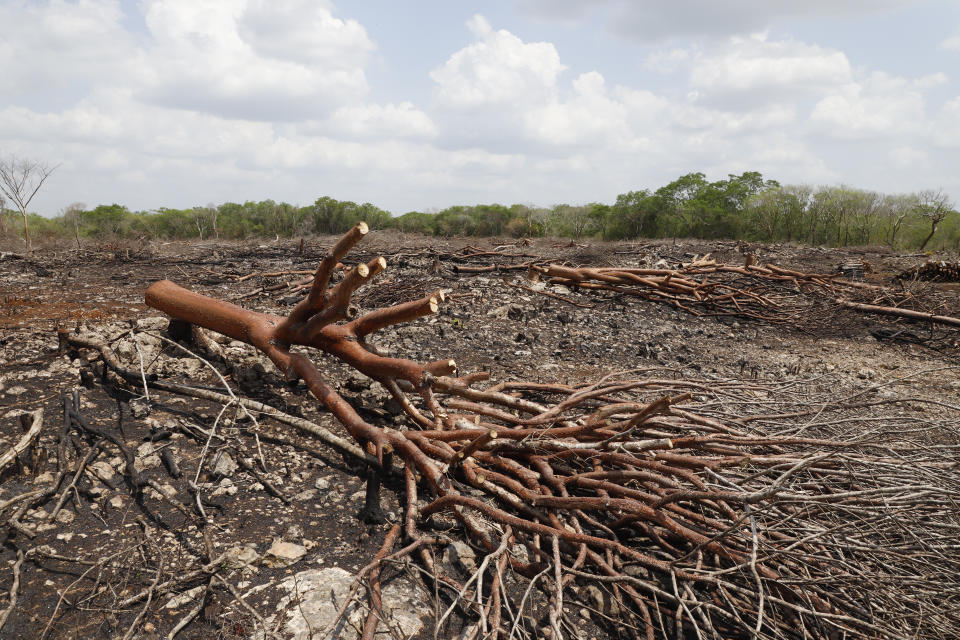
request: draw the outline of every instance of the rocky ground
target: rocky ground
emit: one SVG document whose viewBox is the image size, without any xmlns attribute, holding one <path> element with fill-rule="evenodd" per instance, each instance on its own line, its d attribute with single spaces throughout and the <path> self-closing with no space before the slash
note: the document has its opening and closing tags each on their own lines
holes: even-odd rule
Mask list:
<svg viewBox="0 0 960 640">
<path fill-rule="evenodd" d="M 51 486 L 60 464 L 91 456 L 73 491 L 51 496 L 23 511 L 15 526 L 4 525 L 0 561 L 13 569 L 0 576 L 0 610 L 8 608 L 15 573 L 20 581 L 0 638 L 162 638 L 187 620 L 179 638 L 325 637 L 356 638 L 365 614 L 359 604 L 336 620 L 356 572 L 366 565 L 401 512 L 401 488 L 388 483 L 382 498 L 387 524 L 366 524 L 357 517 L 364 506 L 365 465 L 278 421 L 228 405 L 120 383 L 105 373 L 96 351 L 58 347 L 57 328 L 109 343 L 124 363 L 161 379 L 199 385 L 225 394 L 224 381 L 237 393 L 346 435 L 304 388 L 285 384 L 266 359 L 244 344 L 221 339 L 218 358 L 179 347 L 167 331 L 168 320 L 143 304 L 143 290 L 160 278 L 258 310 L 283 314 L 300 295 L 290 286 L 321 259 L 333 238 L 317 238 L 298 248 L 297 242 L 164 244 L 39 250 L 33 257 L 6 256 L 0 263 L 0 453 L 21 439 L 20 413 L 43 409 L 43 429 L 35 445 L 2 471 L 0 505 L 6 523 L 17 510 L 16 497 Z M 361 309 L 372 309 L 442 290 L 448 294 L 439 314 L 378 333 L 375 343 L 385 351 L 421 362 L 453 357 L 461 372 L 488 371 L 494 381 L 513 379 L 581 385 L 616 371 L 637 370 L 637 375 L 751 383 L 845 397 L 864 393 L 903 398 L 905 411 L 922 421 L 956 425 L 960 382 L 960 332 L 956 329 L 866 314 L 811 300 L 808 315 L 785 325 L 732 317 L 696 317 L 682 310 L 615 293 L 581 290 L 528 281 L 525 269 L 467 273 L 462 268 L 541 261 L 594 266 L 676 266 L 709 253 L 717 260 L 743 265 L 745 256 L 804 272 L 834 273 L 843 264 L 866 264 L 865 281 L 890 287 L 862 299 L 890 305 L 905 301 L 939 315 L 960 316 L 960 290 L 955 283 L 899 283 L 892 278 L 929 257 L 897 255 L 881 248 L 846 250 L 717 242 L 575 243 L 537 239 L 527 246 L 512 240 L 442 240 L 373 232 L 347 260 L 357 263 L 384 254 L 389 269 L 354 298 Z M 410 563 L 385 574 L 384 606 L 391 619 L 377 637 L 429 638 L 444 606 Z M 324 374 L 368 420 L 389 420 L 394 413 L 384 391 L 340 363 L 323 361 Z M 617 637 L 605 621 L 603 594 L 573 586 L 568 598 L 580 638 Z M 81 421 L 124 442 L 138 472 L 153 482 L 141 492 L 131 490 L 128 464 L 119 446 L 77 428 L 58 451 L 65 395 L 75 393 Z M 474 549 L 453 539 L 438 561 L 465 581 L 480 560 Z M 198 494 L 210 524 L 199 528 L 188 516 Z M 165 588 L 168 582 L 214 562 L 220 568 Z M 438 637 L 456 637 L 468 622 L 455 616 Z M 535 638 L 536 619 L 519 625 Z M 960 434 L 945 428 L 942 437 L 956 443 Z"/>
</svg>

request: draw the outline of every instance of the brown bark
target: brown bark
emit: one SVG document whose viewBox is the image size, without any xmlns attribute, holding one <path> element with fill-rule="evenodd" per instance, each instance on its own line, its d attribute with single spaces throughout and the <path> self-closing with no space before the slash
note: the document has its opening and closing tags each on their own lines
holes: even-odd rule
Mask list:
<svg viewBox="0 0 960 640">
<path fill-rule="evenodd" d="M 406 494 L 403 533 L 417 544 L 419 522 L 442 511 L 456 519 L 473 545 L 496 554 L 496 540 L 508 535 L 527 557 L 503 554 L 488 585 L 496 585 L 508 563 L 517 574 L 534 577 L 550 562 L 558 573 L 590 562 L 609 578 L 628 579 L 621 569 L 626 563 L 642 566 L 644 577 L 619 587 L 632 603 L 647 636 L 654 635 L 653 616 L 679 620 L 685 608 L 677 584 L 688 594 L 702 593 L 722 637 L 750 637 L 742 620 L 765 615 L 771 636 L 790 637 L 800 616 L 814 635 L 826 636 L 833 628 L 820 617 L 850 610 L 845 596 L 832 594 L 820 586 L 824 581 L 856 582 L 849 556 L 833 561 L 817 545 L 796 538 L 803 521 L 778 532 L 777 519 L 802 520 L 795 510 L 797 485 L 782 506 L 775 500 L 794 471 L 821 472 L 811 504 L 820 510 L 820 485 L 833 483 L 833 496 L 843 496 L 851 464 L 858 469 L 853 485 L 870 477 L 847 443 L 763 435 L 736 422 L 675 405 L 711 390 L 705 382 L 610 377 L 587 387 L 522 382 L 479 389 L 471 386 L 486 379 L 483 374 L 452 378 L 457 365 L 450 359 L 425 364 L 381 355 L 364 340 L 375 331 L 436 313 L 444 300 L 442 293 L 358 315 L 350 303 L 352 294 L 388 266 L 381 257 L 347 270 L 340 283 L 330 286 L 331 273 L 368 230 L 362 223 L 343 236 L 319 263 L 307 295 L 286 318 L 248 310 L 186 290 L 168 281 L 157 282 L 146 291 L 146 303 L 174 317 L 250 344 L 266 355 L 289 380 L 301 379 L 362 447 L 383 465 L 386 453 L 403 462 Z M 723 271 L 781 281 L 823 283 L 829 278 L 767 267 L 727 267 L 702 260 L 684 270 L 576 269 L 554 265 L 532 270 L 568 283 L 650 294 L 687 303 L 724 304 L 737 310 L 762 308 L 766 299 L 751 291 L 697 278 Z M 409 419 L 401 428 L 370 424 L 326 382 L 314 362 L 295 345 L 311 347 L 335 357 L 382 384 L 400 404 Z M 379 623 L 379 575 L 371 574 L 370 611 L 362 634 L 372 638 Z M 495 586 L 478 613 L 495 630 L 499 624 L 500 590 Z M 854 497 L 859 509 L 887 509 L 887 493 Z M 807 460 L 793 450 L 800 445 L 844 454 L 842 462 L 828 456 Z M 765 527 L 751 533 L 751 505 L 763 503 Z M 420 559 L 438 582 L 453 585 L 448 577 L 438 575 L 432 557 L 421 547 Z M 844 617 L 845 629 L 874 629 L 865 618 Z M 395 526 L 376 558 L 387 557 L 401 528 Z M 739 484 L 716 484 L 727 471 Z M 546 403 L 537 392 L 560 395 L 555 403 Z M 814 559 L 805 564 L 793 559 L 805 553 Z M 756 608 L 758 594 L 767 594 L 766 604 Z M 911 491 L 908 483 L 884 491 Z M 104 359 L 113 367 L 118 363 L 103 349 Z M 749 561 L 752 574 L 741 571 Z"/>
<path fill-rule="evenodd" d="M 939 315 L 907 309 L 861 303 L 857 303 L 842 299 L 837 299 L 836 303 L 844 307 L 859 311 L 881 314 L 926 321 L 939 324 L 946 324 L 954 326 L 960 326 L 960 318 Z"/>
</svg>

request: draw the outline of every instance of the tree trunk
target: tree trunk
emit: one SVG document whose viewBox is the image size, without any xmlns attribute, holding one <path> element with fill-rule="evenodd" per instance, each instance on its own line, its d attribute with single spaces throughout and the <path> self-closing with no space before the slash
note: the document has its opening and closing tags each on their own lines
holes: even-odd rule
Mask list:
<svg viewBox="0 0 960 640">
<path fill-rule="evenodd" d="M 27 214 L 25 210 L 21 212 L 23 217 L 24 227 L 24 231 L 25 241 L 28 253 L 32 253 L 32 245 L 29 233 Z"/>
<path fill-rule="evenodd" d="M 919 248 L 919 251 L 924 251 L 928 243 L 932 238 L 936 231 L 938 226 L 938 222 L 933 222 L 932 227 L 930 232 L 923 242 Z"/>
<path fill-rule="evenodd" d="M 837 299 L 836 302 L 842 306 L 853 310 L 927 321 L 933 323 L 950 325 L 960 327 L 960 318 L 939 315 L 907 309 L 860 303 L 856 303 L 845 299 Z"/>
</svg>

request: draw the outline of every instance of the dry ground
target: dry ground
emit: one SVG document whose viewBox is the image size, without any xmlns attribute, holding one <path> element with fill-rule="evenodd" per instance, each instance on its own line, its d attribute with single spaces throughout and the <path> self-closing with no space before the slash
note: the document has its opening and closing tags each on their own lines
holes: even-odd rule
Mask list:
<svg viewBox="0 0 960 640">
<path fill-rule="evenodd" d="M 2 472 L 0 503 L 50 483 L 57 471 L 57 440 L 63 414 L 63 395 L 79 390 L 80 414 L 87 422 L 122 439 L 137 457 L 137 466 L 169 496 L 150 488 L 137 496 L 128 486 L 119 449 L 104 442 L 58 515 L 47 521 L 58 495 L 22 514 L 23 529 L 3 527 L 0 562 L 13 568 L 19 550 L 37 549 L 21 563 L 18 600 L 0 633 L 7 638 L 163 638 L 199 604 L 201 613 L 177 636 L 183 638 L 256 638 L 260 615 L 283 637 L 310 637 L 309 616 L 296 614 L 309 599 L 361 569 L 380 546 L 388 524 L 364 524 L 357 516 L 363 506 L 364 467 L 291 428 L 261 416 L 256 425 L 235 407 L 158 392 L 109 381 L 90 350 L 58 350 L 57 327 L 109 340 L 118 354 L 159 377 L 224 390 L 219 379 L 203 362 L 167 341 L 167 321 L 143 304 L 143 290 L 164 277 L 194 290 L 253 308 L 283 313 L 295 297 L 282 285 L 304 276 L 262 277 L 265 273 L 313 269 L 333 239 L 318 237 L 299 251 L 296 242 L 237 243 L 217 242 L 40 250 L 32 257 L 0 260 L 0 452 L 21 437 L 18 411 L 44 409 L 44 430 L 35 449 Z M 883 249 L 849 250 L 684 241 L 577 245 L 540 238 L 523 247 L 511 240 L 439 240 L 374 232 L 349 258 L 352 263 L 384 254 L 389 270 L 356 298 L 367 309 L 415 298 L 440 288 L 453 294 L 438 315 L 386 331 L 377 344 L 418 362 L 454 357 L 462 372 L 488 370 L 493 380 L 514 379 L 583 384 L 615 371 L 640 370 L 646 375 L 796 388 L 813 397 L 904 397 L 900 424 L 942 424 L 937 437 L 959 443 L 960 353 L 957 330 L 853 312 L 820 303 L 804 321 L 778 326 L 739 318 L 694 317 L 674 308 L 612 293 L 547 289 L 567 301 L 510 285 L 527 284 L 524 271 L 458 274 L 457 265 L 514 264 L 534 259 L 597 266 L 679 265 L 700 254 L 741 265 L 746 254 L 799 271 L 833 273 L 841 263 L 862 260 L 869 264 L 866 279 L 941 315 L 960 316 L 960 289 L 951 284 L 895 283 L 893 276 L 924 261 L 927 256 L 900 256 Z M 344 433 L 302 386 L 288 387 L 250 347 L 222 344 L 229 362 L 216 365 L 236 392 Z M 411 570 L 397 575 L 385 601 L 397 611 L 393 637 L 431 637 L 437 603 Z M 226 582 L 212 583 L 206 599 L 175 598 L 159 589 L 149 603 L 123 601 L 217 556 Z M 338 363 L 324 362 L 326 375 L 369 420 L 388 416 L 384 392 Z M 592 594 L 574 592 L 570 607 L 588 606 L 575 631 L 584 638 L 617 637 Z M 193 478 L 200 484 L 212 525 L 204 536 L 176 506 L 189 503 Z M 449 547 L 444 563 L 466 575 L 472 561 L 469 549 Z M 387 485 L 382 502 L 390 522 L 400 514 L 399 487 Z M 185 472 L 172 478 L 158 454 L 166 447 Z M 8 607 L 13 571 L 0 575 L 0 609 Z M 907 330 L 891 340 L 878 340 L 870 329 Z M 72 456 L 83 455 L 89 442 L 75 435 Z M 242 457 L 258 461 L 253 470 L 234 467 Z M 300 583 L 323 569 L 322 585 Z M 199 580 L 177 589 L 175 595 L 208 583 Z M 439 636 L 457 636 L 459 621 Z M 464 258 L 481 250 L 502 254 Z M 292 543 L 295 559 L 278 542 Z"/>
</svg>

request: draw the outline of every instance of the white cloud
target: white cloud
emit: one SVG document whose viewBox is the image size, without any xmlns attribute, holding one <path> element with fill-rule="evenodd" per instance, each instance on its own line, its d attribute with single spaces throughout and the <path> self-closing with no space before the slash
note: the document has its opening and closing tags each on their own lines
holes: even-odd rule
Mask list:
<svg viewBox="0 0 960 640">
<path fill-rule="evenodd" d="M 940 49 L 948 51 L 960 51 L 960 33 L 949 37 L 940 42 L 938 46 Z"/>
<path fill-rule="evenodd" d="M 131 36 L 121 25 L 123 13 L 117 0 L 67 2 L 63 0 L 53 0 L 44 4 L 22 3 L 0 3 L 0 22 L 3 26 L 3 36 L 0 40 L 0 67 L 3 71 L 3 92 L 7 98 L 26 95 L 48 94 L 84 83 L 128 76 L 138 55 Z"/>
<path fill-rule="evenodd" d="M 15 105 L 0 109 L 0 138 L 4 148 L 62 162 L 55 183 L 69 198 L 95 204 L 109 200 L 140 207 L 145 190 L 161 189 L 164 195 L 151 194 L 156 206 L 186 206 L 214 201 L 275 198 L 307 203 L 322 193 L 350 199 L 377 200 L 367 184 L 360 193 L 346 190 L 362 176 L 376 175 L 382 183 L 415 184 L 434 189 L 442 182 L 450 185 L 479 184 L 478 177 L 507 181 L 525 165 L 523 154 L 497 153 L 481 148 L 442 150 L 399 133 L 378 135 L 377 131 L 401 127 L 427 138 L 435 133 L 427 116 L 408 103 L 362 106 L 352 113 L 344 109 L 323 125 L 324 135 L 302 131 L 318 125 L 280 125 L 140 104 L 129 90 L 102 90 L 64 111 L 44 113 Z M 347 135 L 331 126 L 339 120 L 356 128 Z"/>
<path fill-rule="evenodd" d="M 477 15 L 468 24 L 477 41 L 452 54 L 445 64 L 430 73 L 437 85 L 434 94 L 447 138 L 494 148 L 501 144 L 523 144 L 529 154 L 569 153 L 568 147 L 606 145 L 626 149 L 644 148 L 647 143 L 643 136 L 635 136 L 630 125 L 632 111 L 648 116 L 656 99 L 648 92 L 631 92 L 618 87 L 609 90 L 602 75 L 595 71 L 580 74 L 567 87 L 561 81 L 561 74 L 566 67 L 551 43 L 528 43 L 506 30 L 494 30 L 486 19 Z"/>
<path fill-rule="evenodd" d="M 0 112 L 0 135 L 9 139 L 29 140 L 52 139 L 93 149 L 121 148 L 138 150 L 135 155 L 192 158 L 242 158 L 259 146 L 269 145 L 273 137 L 273 124 L 229 119 L 208 114 L 173 111 L 136 102 L 128 90 L 105 90 L 99 91 L 70 108 L 59 112 L 42 113 L 19 107 L 10 107 Z"/>
<path fill-rule="evenodd" d="M 558 145 L 587 144 L 594 146 L 601 144 L 615 144 L 630 136 L 626 121 L 627 109 L 624 104 L 613 99 L 608 94 L 603 76 L 596 72 L 590 72 L 577 77 L 573 83 L 573 95 L 566 101 L 552 101 L 546 105 L 529 110 L 525 115 L 526 134 L 536 140 Z"/>
<path fill-rule="evenodd" d="M 643 62 L 644 67 L 653 71 L 666 74 L 672 73 L 689 62 L 693 57 L 695 53 L 694 49 L 684 48 L 674 48 L 672 49 L 657 51 L 648 55 Z"/>
<path fill-rule="evenodd" d="M 145 0 L 141 5 L 147 34 L 135 36 L 124 27 L 124 6 L 118 0 L 51 0 L 39 3 L 0 3 L 0 24 L 4 24 L 4 36 L 0 44 L 0 68 L 4 68 L 4 91 L 7 96 L 44 95 L 47 100 L 58 90 L 71 93 L 84 86 L 121 86 L 135 91 L 139 99 L 164 106 L 259 120 L 293 120 L 324 116 L 337 107 L 362 100 L 368 91 L 364 67 L 374 46 L 363 27 L 355 21 L 335 18 L 329 3 L 300 0 L 224 0 L 216 2 L 196 2 L 192 0 Z"/>
<path fill-rule="evenodd" d="M 456 109 L 486 108 L 512 104 L 542 103 L 551 99 L 555 93 L 558 76 L 566 67 L 560 63 L 559 54 L 552 43 L 526 43 L 506 30 L 494 30 L 484 16 L 475 15 L 468 24 L 477 41 L 455 53 L 440 67 L 429 73 L 437 85 L 434 95 L 438 106 Z"/>
<path fill-rule="evenodd" d="M 933 120 L 932 129 L 932 143 L 938 147 L 950 149 L 960 149 L 960 95 L 945 103 Z M 949 169 L 955 171 L 955 165 Z"/>
<path fill-rule="evenodd" d="M 710 132 L 716 135 L 735 136 L 747 133 L 760 133 L 775 129 L 781 129 L 796 122 L 796 111 L 791 104 L 779 104 L 767 105 L 744 111 L 735 111 L 707 108 L 694 103 L 679 103 L 672 106 L 670 122 L 678 130 L 699 131 Z"/>
<path fill-rule="evenodd" d="M 627 109 L 627 119 L 634 130 L 645 130 L 649 128 L 656 128 L 669 114 L 674 107 L 670 100 L 651 91 L 619 86 L 613 92 L 616 97 Z"/>
<path fill-rule="evenodd" d="M 914 79 L 912 83 L 915 88 L 923 90 L 946 85 L 950 83 L 949 77 L 944 72 L 937 72 Z"/>
<path fill-rule="evenodd" d="M 375 46 L 368 36 L 364 27 L 354 20 L 343 20 L 332 16 L 332 3 L 314 0 L 249 0 L 238 21 L 238 32 L 257 54 L 278 59 L 298 62 L 308 65 L 319 65 L 327 69 L 349 70 L 363 67 Z"/>
<path fill-rule="evenodd" d="M 847 57 L 841 52 L 791 40 L 771 41 L 766 34 L 756 34 L 748 38 L 734 37 L 725 45 L 716 50 L 700 53 L 693 62 L 690 79 L 691 86 L 712 95 L 725 95 L 748 92 L 753 96 L 762 92 L 766 97 L 774 98 L 783 93 L 812 92 L 850 82 L 851 68 Z"/>
<path fill-rule="evenodd" d="M 893 148 L 889 151 L 888 156 L 894 165 L 907 169 L 912 169 L 930 167 L 929 155 L 926 151 L 905 145 Z"/>
<path fill-rule="evenodd" d="M 730 0 L 723 2 L 712 0 L 673 0 L 669 2 L 639 2 L 635 0 L 517 0 L 522 10 L 545 20 L 558 20 L 566 22 L 583 21 L 592 13 L 601 12 L 607 17 L 609 29 L 624 38 L 644 42 L 667 40 L 685 36 L 705 36 L 722 38 L 732 35 L 744 35 L 766 28 L 776 20 L 801 17 L 814 18 L 845 16 L 862 16 L 917 4 L 921 0 L 807 0 L 800 2 L 793 0 Z"/>
<path fill-rule="evenodd" d="M 953 155 L 960 146 L 960 96 L 939 104 L 952 78 L 927 64 L 911 79 L 882 72 L 860 53 L 790 36 L 748 35 L 778 16 L 870 13 L 878 3 L 816 0 L 806 3 L 771 1 L 640 3 L 623 0 L 551 0 L 549 5 L 570 18 L 603 9 L 611 19 L 650 18 L 637 35 L 686 18 L 690 24 L 670 30 L 671 43 L 646 35 L 640 50 L 596 31 L 596 20 L 579 20 L 576 45 L 555 46 L 548 33 L 533 40 L 508 23 L 494 27 L 481 15 L 463 25 L 431 24 L 458 36 L 457 45 L 425 50 L 396 65 L 389 40 L 375 43 L 364 26 L 328 0 L 121 1 L 116 0 L 0 0 L 0 66 L 5 72 L 0 104 L 0 149 L 64 163 L 36 202 L 48 214 L 72 201 L 122 202 L 136 208 L 268 198 L 304 203 L 322 195 L 375 202 L 394 211 L 492 200 L 536 203 L 610 201 L 625 190 L 657 186 L 691 171 L 705 171 L 711 179 L 750 169 L 785 182 L 846 182 L 880 190 L 897 175 L 907 190 L 933 183 L 956 189 Z M 385 71 L 397 75 L 394 86 L 368 86 Z M 433 81 L 432 100 L 411 89 Z M 432 46 L 397 39 L 404 46 Z M 693 32 L 714 37 L 684 38 Z"/>
<path fill-rule="evenodd" d="M 296 120 L 321 115 L 340 105 L 361 99 L 369 91 L 363 65 L 373 46 L 363 27 L 354 22 L 335 19 L 325 5 L 288 0 L 270 3 L 270 17 L 265 17 L 261 0 L 234 0 L 210 3 L 187 0 L 149 0 L 145 5 L 145 22 L 155 43 L 149 52 L 151 63 L 142 67 L 141 97 L 157 104 L 236 117 L 267 120 Z"/>
<path fill-rule="evenodd" d="M 408 101 L 397 104 L 390 103 L 386 105 L 368 104 L 345 106 L 336 110 L 325 124 L 325 128 L 333 135 L 370 139 L 379 138 L 395 138 L 428 139 L 436 137 L 438 133 L 437 127 L 427 114 Z"/>
<path fill-rule="evenodd" d="M 774 178 L 785 184 L 811 183 L 816 184 L 827 184 L 840 180 L 843 176 L 834 170 L 815 148 L 783 130 L 774 130 L 759 134 L 746 135 L 734 146 L 722 146 L 716 149 L 709 149 L 709 154 L 702 158 L 698 166 L 709 176 L 724 177 L 728 174 L 759 170 L 768 178 Z"/>
<path fill-rule="evenodd" d="M 924 96 L 905 79 L 880 72 L 875 72 L 862 81 L 849 83 L 829 94 L 818 102 L 811 113 L 809 121 L 815 130 L 830 137 L 842 139 L 857 139 L 890 137 L 895 139 L 900 136 L 923 134 L 926 118 Z"/>
</svg>

